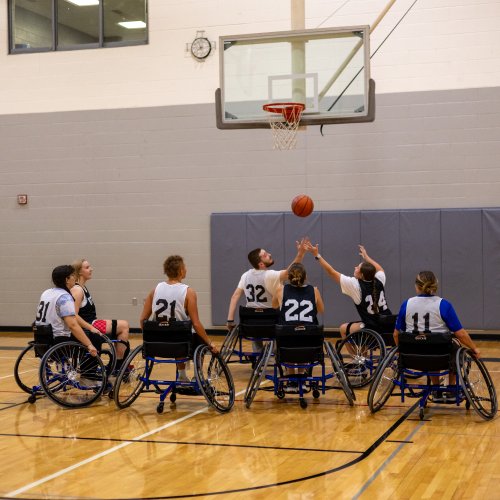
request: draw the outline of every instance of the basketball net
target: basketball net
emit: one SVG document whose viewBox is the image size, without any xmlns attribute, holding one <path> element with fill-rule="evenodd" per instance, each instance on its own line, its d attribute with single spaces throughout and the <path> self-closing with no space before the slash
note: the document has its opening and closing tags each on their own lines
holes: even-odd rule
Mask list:
<svg viewBox="0 0 500 500">
<path fill-rule="evenodd" d="M 264 105 L 263 109 L 269 113 L 269 121 L 273 137 L 273 149 L 286 150 L 294 149 L 296 145 L 296 136 L 302 113 L 306 106 L 301 103 L 289 103 L 273 103 Z"/>
</svg>

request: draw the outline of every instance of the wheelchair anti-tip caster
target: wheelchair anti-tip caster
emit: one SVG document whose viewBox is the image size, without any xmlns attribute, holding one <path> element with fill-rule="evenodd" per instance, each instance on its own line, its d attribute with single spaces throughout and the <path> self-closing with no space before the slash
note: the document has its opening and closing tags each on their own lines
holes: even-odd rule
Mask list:
<svg viewBox="0 0 500 500">
<path fill-rule="evenodd" d="M 171 403 L 175 403 L 176 399 L 176 395 L 177 394 L 173 393 L 170 395 L 170 399 Z"/>
<path fill-rule="evenodd" d="M 318 399 L 320 396 L 320 391 L 316 389 L 314 389 L 312 393 L 314 399 Z"/>
<path fill-rule="evenodd" d="M 163 413 L 164 409 L 164 403 L 162 402 L 160 402 L 157 407 L 157 413 L 159 414 Z"/>
<path fill-rule="evenodd" d="M 305 399 L 304 398 L 300 398 L 300 405 L 302 409 L 308 408 L 307 407 L 307 403 Z"/>
<path fill-rule="evenodd" d="M 36 396 L 37 395 L 33 394 L 29 396 L 27 401 L 31 404 L 34 404 L 36 401 Z"/>
</svg>

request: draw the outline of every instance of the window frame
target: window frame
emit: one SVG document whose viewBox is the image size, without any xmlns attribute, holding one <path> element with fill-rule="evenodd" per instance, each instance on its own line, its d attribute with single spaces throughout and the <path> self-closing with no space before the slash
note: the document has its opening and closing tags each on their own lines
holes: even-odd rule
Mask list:
<svg viewBox="0 0 500 500">
<path fill-rule="evenodd" d="M 145 45 L 149 45 L 149 0 L 145 0 L 145 9 L 146 35 L 144 40 L 119 41 L 111 42 L 104 42 L 104 0 L 99 0 L 99 17 L 98 21 L 99 35 L 99 42 L 79 45 L 66 46 L 63 48 L 58 48 L 58 23 L 57 0 L 51 0 L 51 16 L 52 43 L 51 47 L 20 48 L 16 48 L 14 41 L 13 11 L 15 4 L 15 0 L 8 0 L 7 4 L 8 12 L 8 38 L 9 54 L 37 53 L 50 52 L 63 52 L 67 51 L 119 47 Z"/>
</svg>

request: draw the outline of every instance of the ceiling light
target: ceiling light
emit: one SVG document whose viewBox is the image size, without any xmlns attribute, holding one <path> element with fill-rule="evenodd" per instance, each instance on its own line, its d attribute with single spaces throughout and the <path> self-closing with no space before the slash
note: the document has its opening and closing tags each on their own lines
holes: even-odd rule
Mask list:
<svg viewBox="0 0 500 500">
<path fill-rule="evenodd" d="M 121 26 L 127 29 L 136 29 L 145 28 L 147 24 L 143 21 L 125 21 L 117 23 Z"/>
<path fill-rule="evenodd" d="M 99 5 L 99 0 L 65 0 L 68 2 L 78 6 L 86 6 Z"/>
</svg>

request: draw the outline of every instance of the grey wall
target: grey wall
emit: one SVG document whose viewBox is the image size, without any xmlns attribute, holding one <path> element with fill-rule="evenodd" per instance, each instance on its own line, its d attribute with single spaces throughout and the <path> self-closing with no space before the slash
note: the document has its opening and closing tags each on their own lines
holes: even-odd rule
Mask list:
<svg viewBox="0 0 500 500">
<path fill-rule="evenodd" d="M 273 151 L 269 130 L 217 130 L 213 102 L 200 105 L 11 115 L 0 115 L 0 325 L 30 325 L 41 290 L 49 286 L 52 267 L 86 256 L 96 268 L 90 285 L 100 316 L 126 318 L 136 327 L 143 299 L 162 276 L 162 263 L 167 254 L 178 253 L 185 257 L 188 267 L 187 282 L 197 291 L 201 318 L 207 327 L 211 325 L 213 294 L 226 304 L 240 274 L 246 269 L 246 246 L 228 231 L 222 235 L 239 261 L 226 271 L 228 285 L 221 288 L 221 276 L 211 273 L 210 213 L 253 213 L 248 232 L 277 255 L 281 267 L 293 257 L 293 240 L 304 233 L 333 247 L 330 255 L 342 270 L 349 271 L 356 260 L 355 248 L 365 224 L 363 217 L 352 232 L 350 218 L 361 211 L 382 210 L 499 207 L 500 179 L 500 87 L 457 91 L 377 95 L 377 115 L 374 123 L 324 127 L 324 137 L 314 125 L 299 133 L 297 148 L 292 151 Z M 471 233 L 452 232 L 462 228 L 462 218 L 449 230 L 441 244 L 455 250 L 461 272 L 444 292 L 466 289 L 473 308 L 479 303 L 476 294 L 483 289 L 494 290 L 498 285 L 493 277 L 498 269 L 498 233 L 483 230 L 485 240 Z M 258 212 L 288 212 L 291 198 L 304 191 L 314 199 L 317 212 L 343 212 L 338 226 L 314 224 L 315 216 L 307 220 L 308 228 L 284 227 L 281 234 L 275 221 L 263 239 Z M 434 232 L 433 213 L 428 223 L 420 222 L 423 265 L 438 263 L 441 233 Z M 387 268 L 393 257 L 382 252 L 406 244 L 412 225 L 410 221 L 398 225 L 401 235 L 389 234 L 391 246 L 373 246 L 374 256 L 383 256 Z M 478 241 L 483 241 L 484 269 L 492 269 L 492 275 L 484 274 L 485 287 L 473 280 L 477 269 L 466 266 L 470 255 L 478 259 Z M 392 308 L 399 299 L 394 271 L 390 270 Z M 480 217 L 471 211 L 470 217 L 488 227 L 496 222 L 492 215 Z M 487 294 L 483 301 L 489 311 L 494 311 L 495 295 Z M 16 194 L 29 194 L 28 206 L 17 206 Z M 335 291 L 326 282 L 323 290 L 328 301 Z M 438 274 L 453 274 L 444 262 Z M 319 273 L 310 277 L 315 283 L 321 277 Z M 332 307 L 332 315 L 342 310 Z M 335 325 L 340 316 L 330 319 Z"/>
<path fill-rule="evenodd" d="M 226 324 L 229 298 L 238 283 L 240 275 L 250 267 L 245 257 L 250 250 L 260 247 L 272 252 L 275 260 L 274 269 L 284 269 L 295 256 L 294 242 L 307 234 L 314 244 L 318 243 L 321 254 L 335 269 L 347 275 L 352 275 L 355 266 L 360 262 L 358 244 L 363 244 L 371 257 L 382 265 L 387 275 L 386 294 L 389 306 L 393 313 L 397 313 L 403 300 L 415 294 L 414 283 L 416 274 L 423 270 L 433 270 L 440 281 L 439 294 L 452 302 L 464 326 L 477 329 L 500 329 L 500 318 L 497 312 L 500 301 L 500 271 L 498 245 L 500 238 L 500 209 L 449 209 L 445 210 L 408 210 L 324 212 L 315 213 L 306 219 L 301 219 L 288 213 L 251 214 L 213 214 L 211 220 L 212 261 L 211 268 L 216 286 L 212 290 L 212 320 L 214 325 Z M 329 327 L 337 327 L 343 322 L 356 320 L 358 316 L 351 299 L 341 294 L 339 285 L 325 274 L 309 253 L 304 260 L 308 275 L 308 281 L 320 289 L 325 303 L 324 324 Z"/>
</svg>

